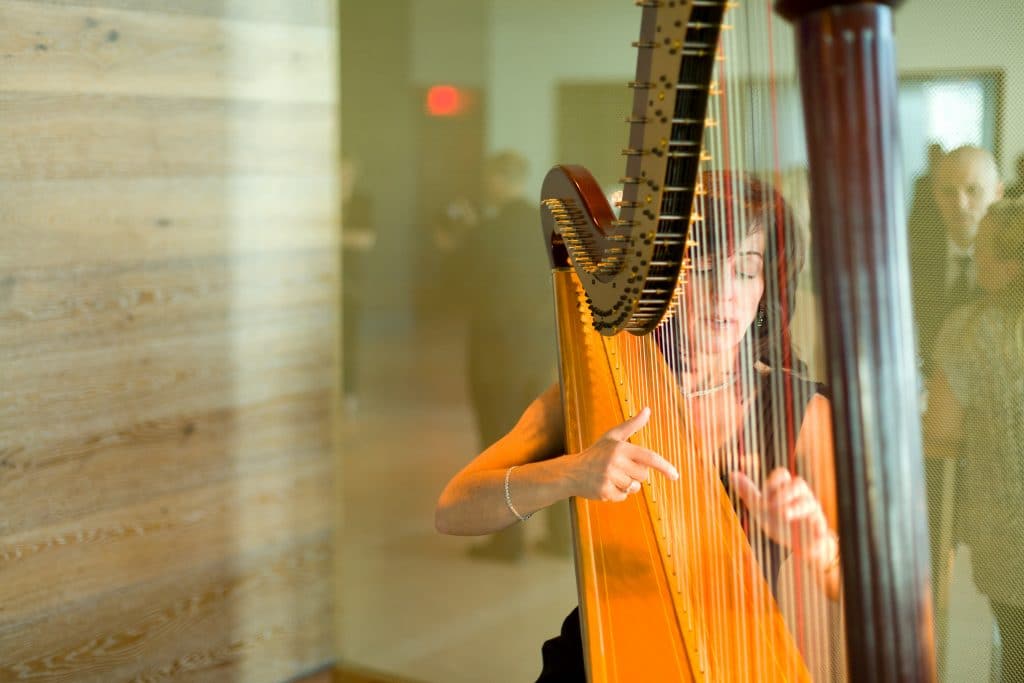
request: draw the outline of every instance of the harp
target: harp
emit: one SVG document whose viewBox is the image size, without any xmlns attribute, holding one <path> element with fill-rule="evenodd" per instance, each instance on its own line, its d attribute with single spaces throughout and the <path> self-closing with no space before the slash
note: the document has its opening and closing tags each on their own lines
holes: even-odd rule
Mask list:
<svg viewBox="0 0 1024 683">
<path fill-rule="evenodd" d="M 782 225 L 792 218 L 775 189 L 782 184 L 775 80 L 745 102 L 737 83 L 777 55 L 773 37 L 785 23 L 767 3 L 644 0 L 642 13 L 626 166 L 618 216 L 585 168 L 556 166 L 544 180 L 541 214 L 553 268 L 567 445 L 572 453 L 647 405 L 653 416 L 634 441 L 666 456 L 683 473 L 679 483 L 653 479 L 622 503 L 573 500 L 576 562 L 587 670 L 590 681 L 675 680 L 723 681 L 934 680 L 927 549 L 906 248 L 897 175 L 896 99 L 890 2 L 780 0 L 775 10 L 792 24 L 805 115 L 811 233 L 830 389 L 828 458 L 816 489 L 833 497 L 829 523 L 839 540 L 840 595 L 825 595 L 790 543 L 770 541 L 728 485 L 729 470 L 749 468 L 758 484 L 775 466 L 802 472 L 795 459 L 807 390 L 788 333 L 796 286 L 791 276 L 799 257 Z M 686 359 L 673 349 L 699 347 L 697 328 L 732 322 L 694 311 L 713 297 L 699 292 L 710 243 L 732 259 L 750 221 L 759 222 L 765 253 L 763 305 L 771 310 L 765 333 L 745 332 L 737 356 L 737 416 L 695 413 L 694 399 L 719 390 L 686 388 Z M 764 57 L 751 56 L 737 36 L 759 36 Z M 716 432 L 701 425 L 727 423 L 724 453 Z M 744 125 L 757 118 L 770 124 L 761 133 Z M 771 397 L 771 410 L 754 411 Z"/>
</svg>

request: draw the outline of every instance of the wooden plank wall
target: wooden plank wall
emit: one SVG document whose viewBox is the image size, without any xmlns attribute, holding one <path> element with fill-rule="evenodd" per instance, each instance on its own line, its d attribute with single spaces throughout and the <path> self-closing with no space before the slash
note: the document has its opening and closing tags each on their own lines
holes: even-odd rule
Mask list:
<svg viewBox="0 0 1024 683">
<path fill-rule="evenodd" d="M 0 0 L 0 681 L 282 681 L 316 670 L 333 656 L 334 414 L 338 362 L 337 79 L 335 6 L 332 0 Z"/>
</svg>

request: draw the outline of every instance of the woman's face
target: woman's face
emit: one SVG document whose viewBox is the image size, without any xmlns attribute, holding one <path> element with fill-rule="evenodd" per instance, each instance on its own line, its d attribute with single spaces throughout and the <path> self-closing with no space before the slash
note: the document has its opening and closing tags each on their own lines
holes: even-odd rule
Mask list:
<svg viewBox="0 0 1024 683">
<path fill-rule="evenodd" d="M 1011 258 L 1006 258 L 1000 251 L 995 238 L 999 228 L 998 222 L 990 217 L 985 217 L 979 227 L 976 245 L 976 255 L 977 277 L 979 286 L 988 293 L 996 293 L 1002 291 L 1020 276 L 1022 268 L 1021 262 Z"/>
<path fill-rule="evenodd" d="M 758 230 L 745 237 L 731 254 L 718 254 L 703 257 L 697 248 L 689 281 L 686 290 L 686 324 L 691 350 L 700 353 L 718 353 L 737 348 L 755 319 L 764 289 L 765 236 L 763 230 Z"/>
</svg>

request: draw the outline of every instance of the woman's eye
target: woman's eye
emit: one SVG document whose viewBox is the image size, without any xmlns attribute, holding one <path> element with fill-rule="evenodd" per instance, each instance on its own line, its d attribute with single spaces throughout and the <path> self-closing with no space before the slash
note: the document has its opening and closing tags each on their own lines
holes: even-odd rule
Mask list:
<svg viewBox="0 0 1024 683">
<path fill-rule="evenodd" d="M 751 255 L 743 257 L 737 261 L 735 268 L 736 275 L 738 279 L 749 280 L 755 279 L 761 275 L 762 259 L 760 256 Z"/>
</svg>

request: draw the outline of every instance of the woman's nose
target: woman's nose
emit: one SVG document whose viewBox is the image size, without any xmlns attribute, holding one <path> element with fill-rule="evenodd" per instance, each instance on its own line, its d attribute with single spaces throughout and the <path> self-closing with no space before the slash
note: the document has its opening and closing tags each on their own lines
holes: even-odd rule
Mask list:
<svg viewBox="0 0 1024 683">
<path fill-rule="evenodd" d="M 717 299 L 722 300 L 727 300 L 731 299 L 735 296 L 737 289 L 737 280 L 731 262 L 718 273 L 715 279 L 715 294 Z"/>
<path fill-rule="evenodd" d="M 967 211 L 970 207 L 970 197 L 968 193 L 964 191 L 958 191 L 958 205 L 961 211 Z"/>
</svg>

